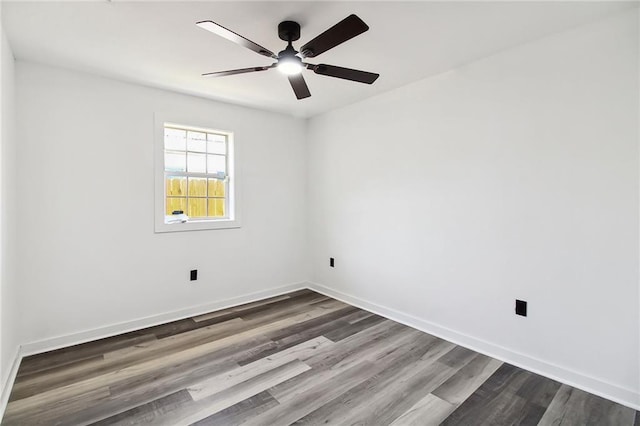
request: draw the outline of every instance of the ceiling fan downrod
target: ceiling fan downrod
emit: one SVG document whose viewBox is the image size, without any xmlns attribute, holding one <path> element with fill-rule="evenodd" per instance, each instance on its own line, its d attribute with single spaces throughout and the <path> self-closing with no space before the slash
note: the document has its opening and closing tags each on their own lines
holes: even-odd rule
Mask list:
<svg viewBox="0 0 640 426">
<path fill-rule="evenodd" d="M 297 56 L 298 52 L 292 47 L 292 42 L 298 40 L 300 37 L 300 26 L 297 22 L 291 21 L 283 21 L 278 26 L 278 34 L 280 39 L 287 42 L 288 44 L 286 48 L 278 53 L 278 69 L 282 71 L 285 74 L 291 76 L 300 74 L 304 67 L 301 58 Z"/>
</svg>

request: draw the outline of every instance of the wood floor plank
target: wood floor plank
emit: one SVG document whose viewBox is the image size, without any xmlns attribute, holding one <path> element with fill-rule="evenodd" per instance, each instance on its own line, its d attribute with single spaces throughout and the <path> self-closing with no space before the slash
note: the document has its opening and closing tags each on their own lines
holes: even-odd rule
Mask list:
<svg viewBox="0 0 640 426">
<path fill-rule="evenodd" d="M 456 406 L 460 405 L 465 400 L 479 388 L 502 364 L 502 362 L 483 355 L 478 355 L 443 384 L 433 391 L 433 395 L 438 397 Z"/>
<path fill-rule="evenodd" d="M 367 361 L 377 364 L 391 356 L 395 356 L 399 353 L 397 348 L 405 348 L 410 349 L 414 342 L 427 342 L 430 348 L 428 352 L 429 356 L 437 357 L 451 350 L 455 345 L 432 336 L 428 336 L 411 329 L 405 329 L 392 334 L 381 334 L 375 337 L 379 338 L 374 343 L 353 347 L 361 339 L 353 339 L 349 338 L 335 343 L 337 345 L 344 345 L 346 352 L 335 351 L 330 357 L 320 358 L 313 357 L 305 361 L 315 368 L 325 368 L 330 367 L 332 370 L 337 371 L 351 366 L 358 362 Z M 353 336 L 358 336 L 365 333 L 361 332 Z M 393 330 L 393 326 L 388 330 Z M 316 364 L 319 360 L 321 364 Z"/>
<path fill-rule="evenodd" d="M 350 314 L 358 310 L 359 309 L 343 304 L 342 308 L 335 309 L 331 312 L 327 313 L 321 317 L 310 318 L 307 320 L 299 322 L 295 324 L 268 332 L 267 336 L 273 340 L 279 340 L 294 335 L 302 333 L 308 333 L 312 330 L 316 329 L 316 327 L 324 327 L 327 322 L 335 320 Z M 320 307 L 324 305 L 316 305 Z"/>
<path fill-rule="evenodd" d="M 296 290 L 285 294 L 289 295 L 292 298 L 296 297 L 300 295 L 305 295 L 309 294 L 318 295 L 322 295 L 322 294 L 307 288 L 303 288 L 303 289 Z M 279 296 L 274 296 L 277 297 Z"/>
<path fill-rule="evenodd" d="M 160 417 L 181 407 L 191 401 L 189 393 L 185 390 L 181 390 L 165 396 L 115 415 L 93 423 L 94 426 L 120 426 L 129 425 L 152 424 Z"/>
<path fill-rule="evenodd" d="M 447 378 L 454 373 L 451 368 L 418 367 L 414 364 L 408 366 L 411 371 L 406 371 L 402 374 L 384 375 L 378 375 L 360 384 L 322 407 L 299 420 L 295 424 L 353 424 L 357 423 L 368 424 L 381 424 L 388 425 L 407 411 L 414 404 Z"/>
<path fill-rule="evenodd" d="M 222 426 L 239 425 L 249 418 L 260 414 L 279 404 L 266 390 L 252 397 L 251 397 L 221 411 L 194 423 L 190 426 Z"/>
<path fill-rule="evenodd" d="M 98 407 L 88 407 L 75 414 L 72 419 L 64 419 L 66 424 L 87 424 L 103 419 L 106 413 L 117 413 L 150 403 L 169 394 L 182 390 L 192 384 L 237 368 L 238 364 L 234 361 L 234 357 L 243 351 L 249 350 L 260 341 L 265 341 L 264 336 L 257 336 L 250 340 L 230 346 L 214 353 L 205 354 L 198 358 L 193 358 L 188 361 L 175 364 L 167 368 L 147 374 L 133 377 L 131 379 L 119 382 L 111 387 L 111 396 Z M 155 418 L 154 423 L 159 420 Z"/>
<path fill-rule="evenodd" d="M 559 382 L 555 381 L 533 373 L 529 373 L 529 375 L 520 388 L 516 391 L 516 395 L 526 399 L 529 403 L 538 405 L 547 408 L 555 396 L 561 385 Z"/>
<path fill-rule="evenodd" d="M 303 393 L 297 395 L 284 403 L 281 402 L 278 406 L 272 408 L 257 416 L 248 419 L 244 424 L 251 426 L 290 424 L 339 395 L 367 379 L 376 367 L 367 362 L 362 362 L 343 372 L 340 376 L 340 380 L 322 382 L 308 389 Z"/>
<path fill-rule="evenodd" d="M 76 345 L 39 354 L 26 357 L 21 362 L 17 377 L 19 382 L 23 379 L 27 380 L 29 378 L 58 367 L 69 365 L 92 358 L 99 356 L 109 351 L 157 339 L 154 334 L 143 331 L 138 332 L 133 332 L 122 335 Z"/>
<path fill-rule="evenodd" d="M 113 384 L 109 387 L 110 395 L 100 400 L 98 404 L 89 404 L 72 412 L 64 413 L 58 418 L 59 424 L 78 425 L 91 424 L 106 418 L 154 401 L 183 389 L 190 383 L 238 367 L 232 359 L 226 358 L 221 359 L 202 357 L 193 359 L 188 362 L 173 365 L 151 373 L 133 377 Z"/>
<path fill-rule="evenodd" d="M 87 424 L 103 419 L 108 415 L 112 415 L 146 404 L 175 392 L 182 390 L 192 384 L 234 369 L 238 367 L 234 357 L 261 341 L 266 339 L 261 336 L 255 336 L 253 340 L 245 341 L 232 346 L 226 347 L 218 351 L 192 358 L 187 361 L 173 364 L 165 368 L 132 377 L 114 384 L 110 387 L 111 395 L 98 406 L 85 408 L 74 415 L 72 422 L 65 418 L 65 424 Z"/>
<path fill-rule="evenodd" d="M 265 324 L 270 322 L 274 322 L 291 317 L 295 315 L 304 313 L 308 311 L 312 311 L 321 307 L 329 307 L 344 308 L 345 304 L 339 301 L 328 299 L 326 299 L 317 304 L 293 304 L 288 306 L 265 310 L 259 312 L 251 315 L 242 315 L 241 317 L 247 325 L 252 327 L 256 325 Z"/>
<path fill-rule="evenodd" d="M 193 330 L 198 328 L 212 325 L 240 317 L 247 319 L 245 316 L 251 315 L 256 318 L 273 316 L 275 314 L 281 318 L 288 315 L 287 309 L 300 311 L 314 301 L 326 302 L 329 299 L 324 296 L 313 293 L 305 293 L 297 296 L 293 296 L 285 300 L 274 302 L 272 309 L 271 305 L 257 306 L 246 310 L 240 315 L 236 312 L 229 312 L 225 315 L 221 315 L 208 320 L 196 321 L 191 318 L 171 323 L 167 325 L 151 328 L 158 339 L 162 339 L 177 334 Z"/>
<path fill-rule="evenodd" d="M 304 360 L 308 364 L 316 369 L 331 367 L 340 363 L 348 363 L 347 358 L 353 363 L 362 360 L 362 354 L 366 353 L 370 350 L 376 354 L 387 349 L 387 345 L 393 344 L 393 338 L 414 337 L 420 333 L 391 321 L 386 321 L 369 328 L 348 338 L 336 343 L 334 347 L 330 350 L 322 351 Z"/>
<path fill-rule="evenodd" d="M 104 359 L 104 355 L 95 355 L 95 356 L 64 364 L 44 370 L 44 369 L 35 373 L 22 375 L 20 378 L 16 378 L 9 401 L 23 398 L 32 394 L 35 392 L 41 392 L 42 388 L 36 386 L 36 388 L 31 390 L 29 388 L 34 383 L 39 382 L 42 378 L 50 375 L 55 376 L 72 376 L 71 371 L 77 368 L 84 368 L 87 366 L 99 365 Z"/>
<path fill-rule="evenodd" d="M 192 398 L 197 401 L 205 398 L 209 396 L 223 391 L 282 365 L 289 363 L 295 360 L 299 360 L 298 357 L 307 357 L 322 348 L 333 345 L 333 342 L 323 337 L 312 339 L 273 355 L 255 361 L 249 364 L 244 365 L 192 385 L 187 388 Z"/>
<path fill-rule="evenodd" d="M 334 330 L 332 330 L 324 334 L 327 338 L 335 342 L 342 340 L 357 333 L 381 322 L 387 320 L 384 318 L 376 315 L 372 315 L 353 323 L 351 323 L 344 327 L 340 327 Z"/>
<path fill-rule="evenodd" d="M 430 352 L 438 352 L 438 347 L 446 346 L 443 342 L 435 340 L 430 336 L 422 335 L 405 344 L 392 349 L 374 363 L 363 361 L 354 365 L 345 371 L 340 371 L 339 380 L 331 380 L 329 376 L 322 382 L 297 394 L 285 394 L 285 398 L 276 396 L 270 391 L 281 404 L 246 423 L 251 425 L 278 424 L 289 424 L 297 421 L 326 405 L 351 389 L 360 385 L 391 366 L 417 359 Z"/>
<path fill-rule="evenodd" d="M 231 313 L 239 313 L 246 310 L 259 306 L 263 306 L 284 300 L 290 299 L 290 295 L 283 295 L 272 298 L 262 300 L 218 311 L 193 317 L 193 321 L 199 322 L 206 321 L 210 319 L 219 318 L 220 316 L 227 315 Z"/>
<path fill-rule="evenodd" d="M 375 314 L 372 313 L 368 311 L 362 310 L 361 309 L 344 318 L 345 320 L 351 324 L 353 324 L 359 321 L 375 315 Z"/>
<path fill-rule="evenodd" d="M 452 367 L 461 365 L 465 365 L 479 355 L 475 352 L 461 346 L 456 346 L 455 348 L 438 360 L 445 365 Z"/>
<path fill-rule="evenodd" d="M 218 322 L 223 322 L 237 317 L 239 311 L 250 312 L 257 312 L 269 309 L 275 307 L 280 310 L 284 310 L 292 305 L 299 306 L 304 306 L 329 300 L 330 298 L 306 289 L 304 289 L 283 295 L 233 307 L 216 311 L 211 313 L 159 325 L 141 330 L 135 333 L 145 332 L 152 333 L 161 338 L 187 331 L 200 327 L 214 324 Z M 202 317 L 206 315 L 210 315 L 208 319 Z M 198 317 L 198 321 L 194 320 Z"/>
<path fill-rule="evenodd" d="M 265 391 L 269 388 L 289 379 L 310 369 L 310 367 L 297 359 L 276 367 L 270 370 L 224 390 L 201 400 L 196 401 L 192 404 L 184 407 L 183 411 L 174 413 L 161 419 L 158 424 L 175 425 L 189 425 L 202 420 L 223 410 L 258 394 Z"/>
<path fill-rule="evenodd" d="M 441 424 L 446 425 L 467 425 L 471 422 L 480 425 L 512 424 L 525 425 L 536 425 L 543 415 L 546 408 L 516 395 L 518 391 L 533 374 L 508 364 L 504 364 L 492 375 Z"/>
<path fill-rule="evenodd" d="M 92 362 L 77 363 L 65 369 L 48 370 L 38 375 L 14 384 L 14 399 L 23 399 L 36 394 L 68 385 L 77 381 L 79 377 L 86 379 L 122 369 L 147 360 L 153 359 L 160 354 L 164 356 L 204 342 L 208 342 L 222 336 L 227 336 L 235 323 L 243 323 L 240 318 L 223 323 L 201 328 L 160 340 L 150 340 L 110 352 L 105 353 L 103 357 Z"/>
<path fill-rule="evenodd" d="M 2 421 L 2 425 L 141 425 L 231 425 L 240 424 L 277 426 L 291 424 L 360 424 L 405 426 L 438 424 L 449 425 L 591 425 L 640 426 L 640 416 L 634 410 L 496 360 L 310 290 L 303 290 L 205 314 L 25 358 L 20 366 Z"/>
<path fill-rule="evenodd" d="M 238 307 L 233 309 L 234 314 L 248 319 L 262 315 L 271 313 L 275 311 L 279 311 L 296 306 L 311 306 L 315 303 L 325 302 L 331 299 L 323 295 L 311 292 L 307 292 L 299 295 L 289 297 L 285 299 L 275 301 L 264 304 L 260 304 L 260 302 L 256 302 Z"/>
<path fill-rule="evenodd" d="M 148 371 L 144 373 L 132 375 L 120 381 L 113 381 L 110 387 L 111 392 L 115 399 L 125 397 L 131 399 L 134 394 L 143 393 L 147 390 L 160 385 L 165 390 L 173 391 L 186 387 L 195 381 L 205 380 L 209 378 L 237 368 L 238 364 L 234 360 L 235 355 L 249 349 L 263 338 L 257 337 L 255 339 L 247 341 L 210 353 L 205 353 L 175 362 L 165 364 L 162 369 Z"/>
<path fill-rule="evenodd" d="M 192 345 L 196 345 L 202 341 L 209 341 L 228 336 L 230 332 L 234 332 L 245 329 L 244 321 L 240 318 L 235 318 L 227 321 L 195 329 L 161 339 L 138 344 L 112 351 L 105 352 L 104 357 L 105 361 L 112 361 L 134 357 L 136 353 L 144 353 L 153 356 L 152 353 L 169 351 L 175 348 L 180 348 Z"/>
<path fill-rule="evenodd" d="M 235 313 L 233 316 L 239 316 L 245 320 L 249 320 L 281 314 L 288 310 L 292 312 L 298 312 L 302 309 L 307 308 L 307 309 L 315 307 L 315 305 L 330 301 L 335 303 L 340 302 L 322 295 L 314 294 L 305 294 L 285 300 L 266 305 L 254 307 L 249 309 L 245 309 Z"/>
<path fill-rule="evenodd" d="M 77 411 L 88 405 L 97 404 L 102 400 L 110 395 L 109 388 L 104 386 L 91 389 L 86 392 L 66 398 L 63 405 L 58 401 L 51 399 L 42 401 L 42 403 L 29 408 L 29 410 L 6 410 L 2 423 L 4 425 L 22 425 L 20 426 L 35 424 L 56 424 L 58 419 L 68 413 Z"/>
<path fill-rule="evenodd" d="M 281 402 L 287 402 L 317 386 L 322 383 L 338 380 L 348 370 L 358 364 L 364 362 L 374 364 L 399 347 L 410 349 L 410 345 L 419 336 L 412 330 L 405 329 L 401 331 L 396 327 L 379 327 L 368 333 L 363 333 L 363 338 L 344 343 L 334 343 L 330 350 L 321 350 L 316 354 L 307 358 L 302 357 L 303 361 L 312 367 L 312 370 L 270 389 L 269 392 Z M 365 344 L 367 338 L 372 338 L 377 344 Z"/>
<path fill-rule="evenodd" d="M 416 403 L 408 410 L 395 420 L 390 426 L 437 426 L 455 410 L 456 406 L 432 394 L 429 394 Z"/>
<path fill-rule="evenodd" d="M 416 350 L 408 352 L 391 363 L 371 377 L 298 421 L 297 424 L 353 424 L 359 422 L 363 424 L 390 424 L 455 373 L 463 364 L 450 367 L 441 362 L 435 362 L 452 351 L 449 345 L 444 352 L 446 343 L 431 339 L 422 346 L 416 346 Z"/>
<path fill-rule="evenodd" d="M 279 339 L 275 339 L 276 335 L 280 336 L 288 333 L 285 328 L 274 333 L 269 333 L 265 336 L 269 338 L 274 342 L 272 347 L 257 353 L 257 351 L 246 358 L 237 362 L 242 365 L 250 363 L 256 360 L 260 359 L 287 349 L 309 340 L 325 335 L 326 333 L 335 329 L 345 327 L 349 325 L 347 322 L 342 320 L 342 315 L 350 311 L 342 309 L 335 312 L 336 316 L 332 314 L 321 318 L 322 322 L 314 321 L 315 326 L 310 326 L 306 329 Z"/>
<path fill-rule="evenodd" d="M 633 409 L 612 402 L 599 397 L 566 385 L 561 385 L 558 391 L 538 424 L 544 426 L 550 425 L 557 426 L 564 426 L 580 424 L 589 426 L 604 425 L 610 425 L 631 426 L 634 422 L 634 416 L 637 416 Z"/>
</svg>

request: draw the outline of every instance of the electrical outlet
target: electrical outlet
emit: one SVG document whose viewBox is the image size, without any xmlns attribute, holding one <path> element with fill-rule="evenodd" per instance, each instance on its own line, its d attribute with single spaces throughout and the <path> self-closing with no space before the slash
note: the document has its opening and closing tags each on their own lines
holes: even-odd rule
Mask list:
<svg viewBox="0 0 640 426">
<path fill-rule="evenodd" d="M 526 318 L 527 314 L 527 302 L 522 300 L 516 300 L 515 309 L 515 310 L 516 315 L 525 316 Z"/>
<path fill-rule="evenodd" d="M 329 260 L 329 266 L 331 267 L 335 267 L 335 262 L 334 258 L 331 257 Z"/>
<path fill-rule="evenodd" d="M 190 280 L 193 281 L 197 280 L 197 276 L 198 272 L 197 269 L 190 271 Z"/>
</svg>

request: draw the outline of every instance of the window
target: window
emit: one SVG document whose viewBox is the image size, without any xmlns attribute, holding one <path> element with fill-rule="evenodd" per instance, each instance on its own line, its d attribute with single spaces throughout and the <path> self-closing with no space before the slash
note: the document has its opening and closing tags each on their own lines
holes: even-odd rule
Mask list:
<svg viewBox="0 0 640 426">
<path fill-rule="evenodd" d="M 156 212 L 156 231 L 161 232 L 239 227 L 235 212 L 233 160 L 233 135 L 229 132 L 162 122 L 161 141 L 156 158 L 161 160 L 161 164 L 156 163 L 156 194 L 162 198 L 162 212 Z M 161 208 L 156 200 L 156 209 Z"/>
</svg>

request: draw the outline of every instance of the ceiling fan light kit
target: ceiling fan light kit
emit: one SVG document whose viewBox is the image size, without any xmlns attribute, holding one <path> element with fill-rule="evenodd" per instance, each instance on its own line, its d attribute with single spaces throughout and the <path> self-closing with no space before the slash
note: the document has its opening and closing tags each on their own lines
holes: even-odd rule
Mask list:
<svg viewBox="0 0 640 426">
<path fill-rule="evenodd" d="M 209 77 L 218 77 L 252 72 L 265 71 L 275 67 L 287 76 L 295 95 L 298 100 L 312 96 L 302 75 L 302 70 L 308 69 L 319 75 L 333 77 L 367 84 L 371 84 L 378 78 L 379 74 L 347 68 L 324 64 L 311 64 L 303 62 L 303 59 L 316 57 L 323 53 L 370 29 L 360 18 L 352 14 L 302 46 L 297 52 L 291 43 L 300 39 L 300 25 L 293 21 L 283 21 L 278 26 L 278 34 L 280 39 L 287 42 L 287 47 L 276 55 L 271 51 L 212 21 L 202 21 L 195 24 L 202 28 L 264 56 L 278 60 L 271 65 L 208 73 L 202 75 Z"/>
<path fill-rule="evenodd" d="M 278 30 L 279 38 L 288 43 L 288 46 L 278 54 L 277 69 L 286 75 L 293 75 L 300 74 L 304 67 L 301 58 L 297 56 L 298 52 L 293 48 L 292 43 L 300 38 L 300 25 L 293 21 L 283 21 L 278 26 Z"/>
<path fill-rule="evenodd" d="M 278 61 L 277 69 L 286 75 L 291 75 L 300 74 L 304 67 L 303 67 L 301 59 L 296 57 L 289 58 L 283 58 Z"/>
</svg>

